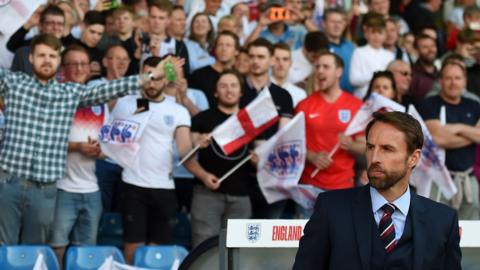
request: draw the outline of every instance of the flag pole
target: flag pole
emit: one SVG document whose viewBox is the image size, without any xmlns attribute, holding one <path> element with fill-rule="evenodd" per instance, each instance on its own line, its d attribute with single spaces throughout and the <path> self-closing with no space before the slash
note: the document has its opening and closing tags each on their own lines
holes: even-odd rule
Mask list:
<svg viewBox="0 0 480 270">
<path fill-rule="evenodd" d="M 252 154 L 250 154 L 241 161 L 231 169 L 218 180 L 218 183 L 220 183 L 222 182 L 237 170 L 244 164 L 252 158 Z"/>
<path fill-rule="evenodd" d="M 181 166 L 184 163 L 189 159 L 199 150 L 200 146 L 200 144 L 197 144 L 194 148 L 187 153 L 177 164 L 177 167 Z M 213 135 L 209 134 L 208 138 L 211 138 L 212 136 Z"/>
<path fill-rule="evenodd" d="M 340 143 L 339 141 L 329 153 L 328 156 L 330 158 L 332 158 L 334 154 L 335 154 L 338 149 L 340 145 Z M 311 174 L 310 177 L 312 178 L 316 176 L 318 174 L 319 170 L 317 167 Z"/>
</svg>

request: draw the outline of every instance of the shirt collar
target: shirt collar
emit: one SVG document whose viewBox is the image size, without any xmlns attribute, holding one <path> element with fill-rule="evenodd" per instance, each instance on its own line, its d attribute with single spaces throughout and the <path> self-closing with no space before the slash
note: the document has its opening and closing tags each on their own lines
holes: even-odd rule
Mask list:
<svg viewBox="0 0 480 270">
<path fill-rule="evenodd" d="M 406 192 L 394 201 L 392 203 L 399 209 L 402 214 L 406 216 L 408 212 L 410 205 L 410 198 L 411 196 L 409 187 L 408 186 Z M 375 213 L 385 204 L 389 202 L 374 188 L 375 187 L 370 186 L 370 192 L 372 203 L 372 207 L 373 213 Z"/>
</svg>

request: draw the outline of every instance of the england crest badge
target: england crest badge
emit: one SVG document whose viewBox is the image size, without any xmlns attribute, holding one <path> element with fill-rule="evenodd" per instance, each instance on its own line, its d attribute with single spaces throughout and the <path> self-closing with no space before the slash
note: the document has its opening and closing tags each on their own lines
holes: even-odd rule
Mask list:
<svg viewBox="0 0 480 270">
<path fill-rule="evenodd" d="M 163 118 L 165 125 L 169 126 L 167 127 L 172 127 L 174 124 L 174 117 L 171 115 L 164 115 Z"/>
<path fill-rule="evenodd" d="M 339 110 L 338 113 L 338 118 L 340 121 L 340 122 L 344 123 L 344 124 L 349 122 L 351 119 L 351 111 L 347 109 L 343 110 Z"/>
<path fill-rule="evenodd" d="M 247 239 L 250 243 L 254 243 L 258 241 L 260 239 L 261 233 L 261 224 L 257 223 L 248 223 L 247 226 L 246 231 L 246 235 Z"/>
</svg>

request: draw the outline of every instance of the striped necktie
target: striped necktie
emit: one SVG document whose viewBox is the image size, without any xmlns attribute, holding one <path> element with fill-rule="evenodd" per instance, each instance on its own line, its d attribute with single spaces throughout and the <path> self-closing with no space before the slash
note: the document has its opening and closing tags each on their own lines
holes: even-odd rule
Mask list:
<svg viewBox="0 0 480 270">
<path fill-rule="evenodd" d="M 392 215 L 396 208 L 395 204 L 387 203 L 380 208 L 384 211 L 384 213 L 379 223 L 379 229 L 380 237 L 387 253 L 391 252 L 394 248 L 396 244 L 395 231 L 394 225 L 392 219 Z"/>
</svg>

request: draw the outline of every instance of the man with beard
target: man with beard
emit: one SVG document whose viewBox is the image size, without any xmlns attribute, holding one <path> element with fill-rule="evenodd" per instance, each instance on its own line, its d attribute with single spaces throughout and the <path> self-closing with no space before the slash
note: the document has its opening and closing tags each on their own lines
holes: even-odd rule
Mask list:
<svg viewBox="0 0 480 270">
<path fill-rule="evenodd" d="M 317 200 L 314 214 L 306 225 L 299 247 L 293 269 L 427 269 L 446 269 L 450 270 L 461 269 L 461 256 L 459 231 L 457 214 L 453 209 L 415 194 L 409 187 L 409 181 L 413 170 L 420 160 L 424 139 L 419 122 L 407 114 L 399 112 L 375 113 L 366 130 L 366 152 L 370 185 L 359 188 L 321 193 Z"/>
<path fill-rule="evenodd" d="M 145 83 L 142 88 L 142 98 L 147 100 L 142 103 L 136 100 L 141 97 L 134 95 L 127 96 L 118 100 L 112 112 L 112 119 L 127 119 L 136 114 L 150 114 L 142 125 L 144 125 L 141 137 L 138 141 L 139 147 L 137 155 L 139 166 L 125 167 L 122 173 L 122 203 L 124 234 L 124 250 L 127 263 L 132 263 L 134 253 L 137 247 L 147 244 L 154 245 L 171 243 L 173 239 L 173 227 L 175 223 L 176 205 L 175 187 L 172 173 L 173 157 L 173 141 L 176 141 L 178 151 L 181 156 L 190 150 L 191 146 L 190 133 L 190 116 L 187 109 L 173 101 L 165 98 L 163 92 L 170 87 L 177 87 L 176 83 L 168 81 L 163 74 Z M 144 73 L 154 72 L 156 68 L 166 58 L 150 57 L 145 60 L 143 69 Z M 176 66 L 177 81 L 182 80 L 181 66 Z"/>
<path fill-rule="evenodd" d="M 317 89 L 312 95 L 300 102 L 296 109 L 296 113 L 304 112 L 305 116 L 307 152 L 307 161 L 300 182 L 304 184 L 309 184 L 326 191 L 354 187 L 354 172 L 353 167 L 356 155 L 362 155 L 365 150 L 364 135 L 357 135 L 352 137 L 343 135 L 353 117 L 362 105 L 361 101 L 340 88 L 340 80 L 343 69 L 343 62 L 339 56 L 330 52 L 324 52 L 315 60 L 314 73 Z M 333 155 L 329 154 L 338 144 L 339 148 Z M 316 175 L 312 176 L 313 171 L 318 171 Z"/>
<path fill-rule="evenodd" d="M 0 96 L 4 98 L 6 123 L 5 128 L 5 137 L 0 147 L 0 204 L 3 208 L 0 217 L 0 243 L 11 245 L 19 243 L 26 244 L 45 244 L 49 236 L 54 216 L 56 196 L 56 181 L 64 177 L 69 134 L 73 116 L 78 107 L 88 107 L 101 104 L 124 95 L 138 92 L 139 86 L 163 74 L 163 66 L 159 66 L 150 74 L 128 77 L 90 88 L 74 83 L 59 84 L 54 78 L 60 62 L 60 52 L 62 45 L 58 39 L 48 34 L 40 34 L 32 41 L 29 59 L 32 64 L 35 78 L 20 72 L 13 72 L 0 68 Z"/>
<path fill-rule="evenodd" d="M 439 78 L 439 73 L 434 64 L 437 54 L 437 47 L 435 39 L 425 34 L 421 34 L 415 38 L 415 46 L 418 52 L 418 60 L 412 67 L 412 79 L 409 92 L 415 105 L 418 105 L 424 98 L 428 92 L 432 90 L 434 84 Z"/>
<path fill-rule="evenodd" d="M 397 95 L 396 100 L 403 105 L 407 107 L 411 103 L 411 97 L 408 93 L 412 79 L 412 73 L 411 66 L 406 62 L 402 60 L 394 60 L 387 66 L 387 70 L 392 72 L 394 76 L 395 83 L 397 91 Z"/>
</svg>

